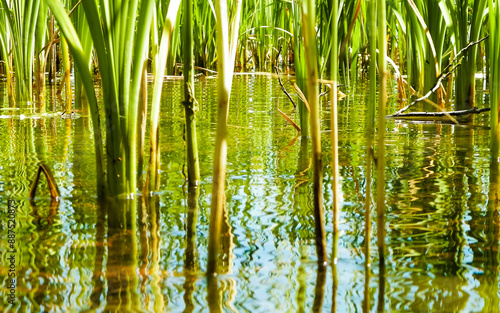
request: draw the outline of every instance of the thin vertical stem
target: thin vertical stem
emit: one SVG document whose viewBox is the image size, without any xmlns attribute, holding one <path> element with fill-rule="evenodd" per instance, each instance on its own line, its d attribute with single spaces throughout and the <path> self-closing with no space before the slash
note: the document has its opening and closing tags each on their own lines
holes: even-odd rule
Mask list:
<svg viewBox="0 0 500 313">
<path fill-rule="evenodd" d="M 387 91 L 387 82 L 386 57 L 387 53 L 386 32 L 386 11 L 385 0 L 377 0 L 377 6 L 378 18 L 377 22 L 378 26 L 378 45 L 379 51 L 378 60 L 378 64 L 380 79 L 380 83 L 378 107 L 378 131 L 377 154 L 377 240 L 379 256 L 379 280 L 380 284 L 379 291 L 379 298 L 378 309 L 383 311 L 385 287 L 385 197 L 385 128 L 386 123 L 385 119 L 386 113 Z"/>
<path fill-rule="evenodd" d="M 333 199 L 334 223 L 333 228 L 335 237 L 338 238 L 339 228 L 339 216 L 340 212 L 339 193 L 339 174 L 338 151 L 338 119 L 337 115 L 338 95 L 337 89 L 338 83 L 338 26 L 337 22 L 338 16 L 338 6 L 339 8 L 338 0 L 332 0 L 332 17 L 331 22 L 332 40 L 331 47 L 332 45 L 331 58 L 331 79 L 333 83 L 332 89 L 330 93 L 331 111 L 330 119 L 332 151 L 332 163 L 333 175 L 332 179 Z M 334 246 L 334 258 L 336 259 L 337 246 Z"/>
<path fill-rule="evenodd" d="M 305 55 L 303 39 L 302 37 L 303 33 L 303 26 L 301 23 L 301 8 L 300 1 L 294 0 L 292 5 L 293 11 L 294 54 L 293 53 L 294 60 L 296 83 L 307 98 L 307 90 L 304 89 L 306 83 L 305 72 Z M 307 138 L 309 131 L 309 112 L 305 103 L 300 99 L 298 103 L 301 134 L 303 138 Z"/>
<path fill-rule="evenodd" d="M 490 52 L 490 76 L 489 80 L 490 100 L 491 113 L 490 124 L 492 162 L 499 162 L 500 156 L 500 78 L 500 73 L 499 69 L 500 65 L 500 32 L 498 29 L 500 22 L 500 5 L 498 1 L 489 0 L 489 12 L 490 34 L 489 44 Z"/>
<path fill-rule="evenodd" d="M 317 53 L 315 25 L 315 0 L 308 0 L 303 4 L 302 13 L 302 19 L 304 27 L 304 43 L 306 55 L 306 67 L 307 95 L 310 108 L 310 124 L 312 145 L 313 173 L 313 187 L 316 245 L 318 257 L 318 263 L 320 266 L 326 264 L 327 260 L 326 249 L 326 237 L 324 227 L 324 213 L 322 193 L 323 193 L 322 180 L 322 159 L 320 129 L 320 119 L 318 83 Z"/>
<path fill-rule="evenodd" d="M 333 199 L 333 213 L 334 217 L 333 226 L 333 234 L 334 238 L 333 247 L 333 256 L 332 273 L 333 277 L 332 308 L 333 313 L 337 312 L 337 306 L 336 295 L 338 287 L 337 257 L 338 249 L 339 227 L 339 217 L 340 213 L 339 192 L 338 145 L 338 119 L 337 115 L 338 95 L 337 87 L 338 85 L 338 34 L 338 14 L 339 5 L 338 0 L 332 0 L 332 8 L 331 27 L 332 39 L 330 56 L 332 88 L 330 94 L 330 102 L 331 106 L 330 117 L 331 139 L 332 149 L 332 165 L 333 175 L 332 179 Z"/>
<path fill-rule="evenodd" d="M 158 56 L 157 54 L 153 56 L 153 61 L 155 65 L 154 70 L 154 83 L 151 107 L 150 138 L 150 156 L 148 172 L 148 178 L 149 182 L 146 182 L 145 190 L 149 189 L 151 191 L 156 190 L 159 185 L 158 173 L 159 161 L 159 147 L 158 143 L 159 135 L 159 125 L 160 103 L 161 93 L 163 85 L 163 79 L 172 35 L 179 10 L 180 4 L 180 0 L 176 0 L 174 1 L 170 1 L 166 17 L 164 22 Z"/>
<path fill-rule="evenodd" d="M 141 80 L 141 86 L 139 98 L 139 107 L 137 134 L 138 141 L 137 142 L 137 176 L 138 186 L 140 190 L 143 188 L 143 172 L 144 156 L 145 136 L 146 130 L 147 108 L 148 97 L 147 86 L 147 60 L 143 64 L 143 74 Z"/>
<path fill-rule="evenodd" d="M 194 83 L 193 56 L 193 4 L 192 0 L 184 0 L 184 23 L 183 27 L 184 51 L 184 101 L 186 129 L 187 156 L 188 170 L 188 181 L 190 186 L 196 186 L 200 179 L 199 163 L 196 133 L 196 119 L 195 114 L 198 109 L 197 106 L 197 102 L 195 98 Z"/>
<path fill-rule="evenodd" d="M 229 46 L 235 47 L 235 43 L 230 43 L 229 38 L 229 29 L 227 4 L 227 0 L 218 0 L 215 7 L 217 21 L 216 26 L 217 53 L 218 85 L 217 93 L 218 97 L 218 111 L 213 173 L 212 196 L 209 235 L 207 273 L 210 277 L 217 273 L 217 264 L 220 248 L 220 241 L 225 200 L 225 184 L 227 149 L 227 121 L 229 110 L 229 104 L 234 66 L 235 48 L 232 52 Z M 233 27 L 232 32 L 238 32 L 239 22 L 239 11 L 241 8 L 241 1 L 237 1 L 236 20 L 233 21 Z"/>
<path fill-rule="evenodd" d="M 490 120 L 491 160 L 490 183 L 490 197 L 489 201 L 493 206 L 498 207 L 500 200 L 500 186 L 498 177 L 499 173 L 500 153 L 500 69 L 500 32 L 498 28 L 500 24 L 500 5 L 498 1 L 488 0 L 489 10 L 490 36 L 489 42 L 490 66 L 490 74 L 489 81 L 491 116 Z"/>
<path fill-rule="evenodd" d="M 64 36 L 61 36 L 61 47 L 63 66 L 64 73 L 63 76 L 63 82 L 65 90 L 66 111 L 67 109 L 68 113 L 72 108 L 72 92 L 70 72 L 71 72 L 71 62 L 70 60 L 68 44 Z"/>
<path fill-rule="evenodd" d="M 380 82 L 379 88 L 378 115 L 378 130 L 377 153 L 377 227 L 379 255 L 382 264 L 384 263 L 385 239 L 385 128 L 386 122 L 385 117 L 387 97 L 387 74 L 385 57 L 387 53 L 386 38 L 386 17 L 385 0 L 378 0 L 378 6 L 377 10 L 378 14 L 378 44 L 379 48 L 378 63 Z"/>
<path fill-rule="evenodd" d="M 370 298 L 369 287 L 370 275 L 371 255 L 370 251 L 371 235 L 371 214 L 372 198 L 371 194 L 372 174 L 372 161 L 374 157 L 373 150 L 374 125 L 375 117 L 376 95 L 377 82 L 376 75 L 377 70 L 376 47 L 376 38 L 377 5 L 376 0 L 370 0 L 368 6 L 369 52 L 370 56 L 369 77 L 370 89 L 368 102 L 366 135 L 367 139 L 366 150 L 366 185 L 365 210 L 365 284 L 363 308 L 363 312 L 369 312 L 370 304 Z"/>
</svg>

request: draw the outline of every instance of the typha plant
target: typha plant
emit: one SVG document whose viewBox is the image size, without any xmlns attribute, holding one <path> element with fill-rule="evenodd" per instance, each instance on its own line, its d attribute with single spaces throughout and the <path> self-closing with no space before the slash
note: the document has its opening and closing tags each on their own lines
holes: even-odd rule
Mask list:
<svg viewBox="0 0 500 313">
<path fill-rule="evenodd" d="M 377 160 L 377 197 L 376 201 L 377 205 L 377 238 L 380 266 L 382 270 L 385 265 L 385 203 L 385 136 L 387 91 L 387 78 L 388 78 L 386 57 L 387 53 L 386 28 L 386 0 L 377 0 L 377 37 L 379 54 L 378 55 L 379 83 L 378 116 Z"/>
<path fill-rule="evenodd" d="M 45 76 L 45 71 L 46 63 L 45 52 L 44 48 L 46 43 L 46 35 L 48 23 L 47 17 L 48 15 L 48 8 L 46 3 L 43 0 L 40 4 L 39 13 L 37 21 L 36 31 L 35 35 L 34 66 L 34 75 L 35 81 L 34 83 L 35 89 L 34 91 L 36 103 L 40 106 L 38 107 L 44 108 L 43 104 L 44 102 Z"/>
<path fill-rule="evenodd" d="M 369 96 L 367 104 L 366 131 L 366 138 L 367 142 L 366 147 L 366 186 L 365 211 L 365 260 L 366 268 L 368 269 L 370 262 L 371 220 L 372 195 L 372 191 L 371 187 L 372 183 L 372 163 L 374 158 L 373 145 L 375 126 L 375 116 L 377 95 L 376 97 L 377 81 L 377 34 L 376 27 L 377 16 L 376 12 L 377 6 L 376 0 L 370 0 L 368 4 L 367 20 L 369 50 Z"/>
<path fill-rule="evenodd" d="M 330 103 L 331 107 L 330 122 L 331 134 L 332 156 L 332 167 L 333 173 L 332 178 L 333 200 L 334 222 L 333 228 L 335 241 L 334 242 L 334 260 L 337 256 L 337 245 L 339 230 L 340 198 L 339 200 L 339 180 L 338 143 L 338 116 L 337 112 L 338 96 L 337 90 L 338 80 L 338 17 L 339 5 L 338 0 L 332 0 L 332 15 L 330 19 L 331 35 L 331 50 L 330 55 L 331 77 L 332 84 L 330 94 Z"/>
<path fill-rule="evenodd" d="M 160 103 L 163 79 L 165 71 L 170 45 L 180 6 L 180 0 L 174 0 L 169 3 L 168 9 L 165 17 L 163 21 L 161 36 L 160 41 L 152 45 L 160 47 L 152 50 L 157 52 L 152 55 L 154 65 L 153 70 L 154 80 L 153 95 L 151 107 L 150 132 L 150 158 L 148 172 L 148 180 L 147 187 L 149 191 L 157 190 L 159 186 L 159 177 L 158 173 L 159 167 L 159 125 Z"/>
<path fill-rule="evenodd" d="M 13 43 L 11 47 L 12 49 L 15 83 L 15 100 L 21 102 L 31 102 L 33 94 L 33 82 L 32 78 L 33 72 L 33 62 L 35 58 L 35 35 L 41 0 L 10 0 L 1 0 L 0 5 L 1 10 L 0 14 L 4 14 L 6 25 L 6 29 L 10 34 L 10 38 Z"/>
<path fill-rule="evenodd" d="M 320 125 L 320 109 L 318 79 L 318 66 L 315 24 L 315 0 L 305 0 L 302 6 L 302 22 L 304 34 L 304 44 L 306 71 L 307 100 L 309 104 L 310 112 L 310 121 L 312 148 L 313 178 L 314 215 L 315 221 L 316 246 L 318 258 L 318 264 L 322 265 L 327 262 L 326 247 L 326 242 L 323 199 L 322 159 Z"/>
<path fill-rule="evenodd" d="M 109 0 L 95 1 L 83 1 L 82 4 L 93 41 L 102 80 L 102 84 L 106 131 L 106 177 L 104 177 L 103 146 L 99 117 L 99 110 L 92 77 L 88 63 L 88 55 L 82 46 L 81 41 L 65 9 L 60 2 L 53 0 L 46 1 L 52 11 L 67 42 L 81 77 L 86 93 L 93 122 L 96 151 L 98 187 L 101 193 L 107 193 L 113 196 L 122 195 L 129 197 L 134 197 L 137 183 L 136 176 L 137 169 L 136 154 L 138 107 L 140 86 L 143 66 L 134 66 L 134 64 L 144 64 L 148 43 L 154 3 L 152 0 L 140 1 L 124 1 L 120 4 Z"/>
<path fill-rule="evenodd" d="M 200 179 L 200 175 L 196 131 L 196 112 L 198 109 L 198 104 L 195 97 L 193 58 L 193 0 L 184 0 L 183 10 L 184 14 L 183 32 L 183 50 L 184 72 L 184 100 L 183 104 L 185 109 L 185 124 L 187 152 L 188 176 L 189 185 L 193 186 L 197 185 Z"/>
<path fill-rule="evenodd" d="M 488 0 L 489 17 L 489 53 L 490 75 L 489 79 L 490 101 L 491 112 L 490 125 L 492 162 L 500 162 L 500 91 L 500 30 L 497 28 L 500 27 L 500 6 L 498 1 Z"/>
<path fill-rule="evenodd" d="M 10 32 L 8 31 L 7 16 L 6 14 L 0 13 L 0 46 L 4 72 L 6 76 L 7 92 L 10 104 L 12 105 L 14 102 L 14 93 L 12 71 L 12 64 L 10 55 L 11 47 Z"/>
<path fill-rule="evenodd" d="M 237 44 L 241 6 L 241 0 L 237 0 L 233 2 L 232 10 L 229 10 L 227 0 L 218 0 L 215 4 L 216 20 L 217 56 L 217 68 L 218 76 L 217 95 L 218 99 L 217 114 L 217 123 L 213 171 L 212 197 L 210 219 L 208 252 L 207 275 L 214 275 L 217 271 L 217 262 L 221 248 L 221 236 L 223 216 L 225 201 L 225 184 L 227 153 L 227 122 L 229 110 L 229 105 Z M 234 12 L 232 16 L 228 16 L 230 12 Z"/>
<path fill-rule="evenodd" d="M 294 62 L 296 82 L 297 86 L 304 92 L 307 98 L 306 79 L 306 64 L 303 37 L 303 26 L 301 22 L 302 16 L 302 8 L 299 1 L 295 0 L 292 2 L 293 18 L 293 26 Z M 299 104 L 298 104 L 300 124 L 301 134 L 303 137 L 307 137 L 309 128 L 309 112 L 307 106 L 303 101 L 299 100 Z"/>
<path fill-rule="evenodd" d="M 481 0 L 473 1 L 473 7 L 469 7 L 469 1 L 459 1 L 445 0 L 440 2 L 440 6 L 442 13 L 451 32 L 451 40 L 455 56 L 463 48 L 467 46 L 470 42 L 477 41 L 479 38 L 486 11 L 485 11 L 487 0 Z M 464 58 L 462 60 L 459 68 L 458 66 L 455 83 L 455 109 L 460 110 L 469 109 L 475 106 L 475 84 L 476 62 L 478 47 L 475 45 L 466 51 Z"/>
</svg>

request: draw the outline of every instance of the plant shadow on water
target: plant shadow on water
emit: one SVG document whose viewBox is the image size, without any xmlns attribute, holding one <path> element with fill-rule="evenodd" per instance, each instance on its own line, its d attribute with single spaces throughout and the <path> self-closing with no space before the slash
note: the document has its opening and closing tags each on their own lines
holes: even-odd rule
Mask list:
<svg viewBox="0 0 500 313">
<path fill-rule="evenodd" d="M 364 204 L 366 186 L 365 87 L 360 84 L 339 106 L 339 165 L 342 178 L 340 228 L 337 263 L 318 271 L 316 253 L 312 199 L 311 147 L 307 140 L 296 138 L 297 132 L 275 109 L 276 103 L 294 118 L 291 105 L 275 80 L 265 76 L 235 75 L 229 121 L 226 202 L 219 275 L 209 279 L 205 277 L 207 254 L 212 161 L 216 115 L 215 79 L 195 83 L 200 106 L 198 124 L 201 182 L 197 188 L 188 188 L 185 182 L 185 145 L 182 140 L 183 128 L 182 86 L 180 82 L 166 82 L 162 105 L 160 144 L 161 155 L 160 190 L 151 197 L 99 204 L 95 196 L 94 155 L 87 117 L 71 120 L 53 117 L 21 119 L 17 116 L 0 119 L 0 135 L 8 140 L 0 141 L 0 197 L 3 211 L 9 198 L 18 201 L 16 237 L 18 262 L 16 268 L 18 305 L 10 306 L 5 296 L 0 299 L 0 311 L 24 312 L 28 306 L 32 312 L 52 311 L 243 312 L 330 312 L 334 307 L 337 312 L 377 311 L 379 286 L 378 267 L 373 265 L 365 277 Z M 384 301 L 382 306 L 386 311 L 499 312 L 499 225 L 498 208 L 491 200 L 490 189 L 498 185 L 498 170 L 490 165 L 487 115 L 468 125 L 418 124 L 387 121 L 386 216 L 387 248 Z M 328 252 L 334 247 L 329 132 L 329 104 L 325 100 L 322 104 L 322 133 L 325 217 Z M 41 179 L 35 208 L 27 198 L 30 184 L 41 160 L 51 168 L 61 193 L 61 200 L 57 207 L 51 206 L 45 179 Z M 2 241 L 1 250 L 0 294 L 7 292 L 7 268 L 6 251 Z M 378 264 L 375 236 L 371 235 L 370 248 L 372 265 Z M 372 207 L 371 222 L 375 227 L 376 217 Z M 388 108 L 394 109 L 395 104 L 389 101 Z M 6 227 L 2 219 L 2 235 Z"/>
</svg>

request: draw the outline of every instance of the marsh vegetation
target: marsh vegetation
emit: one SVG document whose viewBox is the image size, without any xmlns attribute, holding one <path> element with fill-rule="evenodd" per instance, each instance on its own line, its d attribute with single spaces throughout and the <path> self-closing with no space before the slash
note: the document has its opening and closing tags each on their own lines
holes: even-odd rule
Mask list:
<svg viewBox="0 0 500 313">
<path fill-rule="evenodd" d="M 1 201 L 18 200 L 19 265 L 16 270 L 18 300 L 15 305 L 2 298 L 0 309 L 22 312 L 29 305 L 33 311 L 198 311 L 206 307 L 211 311 L 420 311 L 499 311 L 500 269 L 499 163 L 500 159 L 499 91 L 500 7 L 496 0 L 354 0 L 252 1 L 202 0 L 0 0 L 0 90 L 1 104 L 0 135 Z M 2 270 L 1 281 L 10 279 Z"/>
</svg>

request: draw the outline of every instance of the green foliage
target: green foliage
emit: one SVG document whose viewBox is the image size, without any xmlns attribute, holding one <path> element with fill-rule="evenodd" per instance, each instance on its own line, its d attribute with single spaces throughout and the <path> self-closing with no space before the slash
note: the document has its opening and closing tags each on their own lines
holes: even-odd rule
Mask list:
<svg viewBox="0 0 500 313">
<path fill-rule="evenodd" d="M 13 64 L 15 69 L 14 73 L 16 80 L 15 89 L 16 101 L 27 102 L 32 102 L 32 84 L 33 62 L 35 58 L 35 35 L 41 0 L 1 0 L 0 5 L 1 10 L 0 14 L 4 15 L 6 25 L 2 28 L 8 30 L 9 36 L 14 44 L 11 45 L 13 57 Z M 3 37 L 2 42 L 8 39 Z"/>
<path fill-rule="evenodd" d="M 98 2 L 94 1 L 86 1 L 82 2 L 89 28 L 92 37 L 102 79 L 103 94 L 106 119 L 107 190 L 111 195 L 126 194 L 133 197 L 136 191 L 136 146 L 138 103 L 142 71 L 142 66 L 132 66 L 145 63 L 154 2 L 150 0 L 142 1 L 139 5 L 138 0 L 132 1 L 103 1 Z M 88 63 L 88 54 L 82 48 L 81 40 L 63 7 L 60 3 L 54 0 L 47 0 L 49 5 L 57 20 L 62 31 L 67 39 L 83 82 L 92 113 L 94 126 L 99 124 L 96 98 Z M 102 146 L 101 142 L 96 137 L 96 146 Z"/>
<path fill-rule="evenodd" d="M 153 72 L 155 84 L 151 109 L 151 136 L 157 137 L 161 83 L 164 73 L 176 73 L 177 62 L 183 62 L 190 77 L 195 73 L 189 68 L 187 59 L 194 59 L 194 70 L 198 67 L 213 69 L 225 57 L 217 50 L 216 3 L 212 1 L 194 0 L 192 7 L 192 58 L 184 55 L 190 45 L 181 43 L 180 22 L 186 24 L 187 8 L 181 8 L 179 1 L 157 0 L 90 0 L 86 1 L 68 0 L 0 0 L 0 52 L 9 81 L 11 72 L 15 77 L 15 92 L 8 91 L 18 101 L 31 101 L 35 84 L 35 94 L 43 93 L 47 40 L 48 6 L 56 17 L 62 38 L 66 38 L 75 66 L 75 105 L 90 109 L 95 133 L 100 185 L 109 187 L 111 194 L 133 194 L 135 190 L 137 120 L 140 109 L 138 105 L 141 80 L 145 66 Z M 305 51 L 301 0 L 260 0 L 255 2 L 244 1 L 241 6 L 240 32 L 232 34 L 237 40 L 238 49 L 234 48 L 236 69 L 244 71 L 273 71 L 276 66 L 289 75 L 307 96 L 306 64 L 313 58 L 318 67 L 318 77 L 330 80 L 331 69 L 342 75 L 347 85 L 368 69 L 368 61 L 376 58 L 377 53 L 369 43 L 368 36 L 374 34 L 369 2 L 361 0 L 350 1 L 338 0 L 338 15 L 333 14 L 334 3 L 328 0 L 318 0 L 313 4 L 316 15 L 313 22 L 317 59 Z M 491 76 L 490 81 L 495 84 L 498 65 L 494 30 L 491 26 L 498 10 L 495 1 L 413 0 L 403 1 L 387 0 L 384 7 L 387 12 L 387 20 L 377 28 L 383 27 L 387 33 L 386 38 L 377 38 L 388 43 L 388 55 L 397 71 L 406 74 L 407 84 L 421 94 L 425 94 L 452 57 L 465 46 L 485 35 L 488 28 L 491 36 L 486 65 Z M 467 52 L 456 72 L 455 87 L 455 109 L 463 109 L 474 105 L 476 70 L 484 66 L 484 59 L 478 56 L 479 46 L 473 46 Z M 91 61 L 94 54 L 103 92 L 103 106 L 97 106 Z M 307 137 L 309 125 L 309 113 L 306 105 L 299 100 L 299 117 L 303 135 Z M 106 141 L 102 141 L 99 117 L 104 110 Z M 440 87 L 431 100 L 443 104 L 444 89 Z M 397 84 L 402 99 L 405 86 L 401 77 Z M 499 88 L 491 88 L 493 105 L 497 96 L 493 93 Z M 376 78 L 373 71 L 369 79 L 375 84 Z M 234 7 L 228 7 L 228 13 L 234 15 Z M 49 38 L 53 44 L 60 38 Z M 69 59 L 63 58 L 68 69 Z M 157 171 L 150 165 L 151 173 Z M 484 27 L 489 20 L 490 28 Z"/>
</svg>

